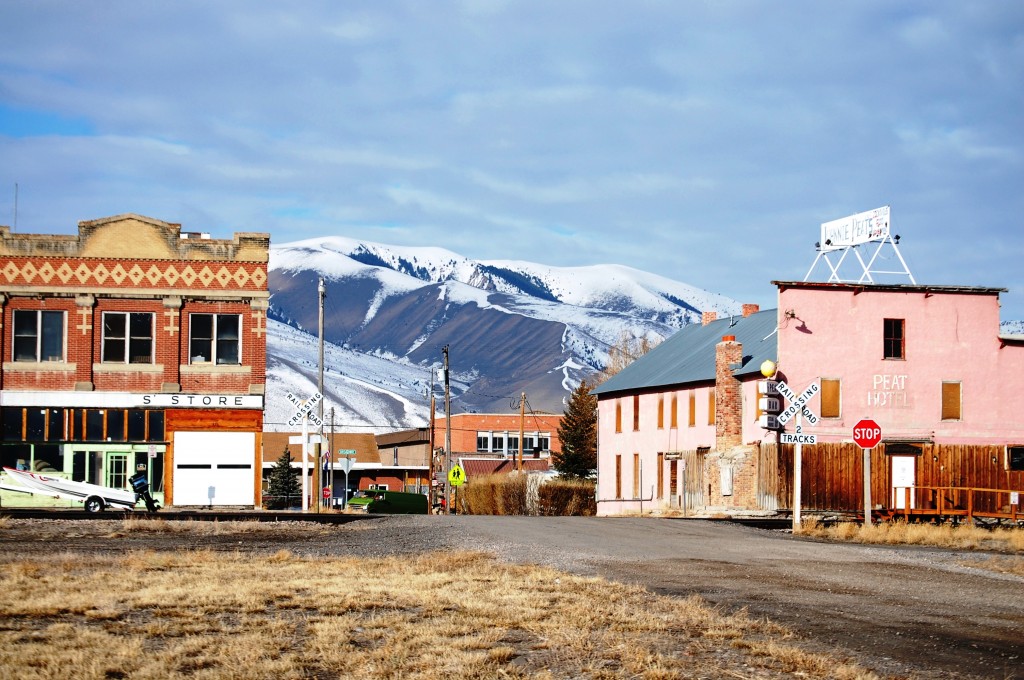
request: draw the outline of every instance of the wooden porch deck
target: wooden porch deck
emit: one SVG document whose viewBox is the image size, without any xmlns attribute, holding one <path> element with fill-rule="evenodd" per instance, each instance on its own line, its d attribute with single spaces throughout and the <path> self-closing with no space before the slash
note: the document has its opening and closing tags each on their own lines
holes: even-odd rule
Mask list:
<svg viewBox="0 0 1024 680">
<path fill-rule="evenodd" d="M 901 518 L 910 521 L 972 521 L 976 519 L 982 522 L 1000 524 L 1004 522 L 1024 527 L 1024 490 L 1019 490 L 961 487 L 911 486 L 893 488 L 890 507 L 879 511 L 878 518 L 883 520 Z"/>
</svg>

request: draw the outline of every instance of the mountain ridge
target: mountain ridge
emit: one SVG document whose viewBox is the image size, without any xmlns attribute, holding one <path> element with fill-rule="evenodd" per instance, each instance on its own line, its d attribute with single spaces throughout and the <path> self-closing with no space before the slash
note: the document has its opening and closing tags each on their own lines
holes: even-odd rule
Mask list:
<svg viewBox="0 0 1024 680">
<path fill-rule="evenodd" d="M 712 310 L 721 315 L 740 313 L 740 303 L 725 296 L 623 265 L 556 267 L 523 261 L 470 259 L 438 247 L 395 247 L 335 235 L 272 246 L 269 269 L 271 297 L 269 317 L 277 322 L 268 333 L 268 403 L 276 398 L 276 384 L 302 384 L 302 379 L 288 374 L 309 372 L 308 358 L 297 362 L 294 357 L 308 353 L 286 327 L 305 333 L 315 346 L 318 323 L 317 284 L 323 276 L 326 289 L 324 335 L 332 359 L 345 365 L 325 367 L 325 399 L 330 400 L 328 381 L 352 381 L 348 366 L 369 372 L 359 379 L 368 386 L 374 385 L 372 373 L 383 371 L 403 375 L 418 371 L 426 378 L 441 364 L 441 347 L 450 347 L 452 376 L 459 378 L 453 392 L 453 411 L 505 412 L 511 397 L 527 392 L 534 409 L 561 412 L 566 397 L 581 379 L 594 375 L 607 364 L 609 350 L 624 334 L 657 342 L 689 323 L 699 322 L 702 311 Z M 393 395 L 390 413 L 377 419 L 389 427 L 421 426 L 429 416 L 429 409 L 408 408 L 408 401 L 416 402 L 423 383 L 408 378 Z M 336 397 L 347 405 L 360 401 L 348 390 L 342 390 Z M 379 393 L 369 410 L 382 413 Z M 377 360 L 371 367 L 355 357 Z"/>
</svg>

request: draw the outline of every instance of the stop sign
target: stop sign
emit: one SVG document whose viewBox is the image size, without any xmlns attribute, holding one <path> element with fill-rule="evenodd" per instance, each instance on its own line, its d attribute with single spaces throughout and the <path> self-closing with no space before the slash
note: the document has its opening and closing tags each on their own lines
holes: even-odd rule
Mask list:
<svg viewBox="0 0 1024 680">
<path fill-rule="evenodd" d="M 862 419 L 853 427 L 853 440 L 860 448 L 869 449 L 874 447 L 881 441 L 882 435 L 880 426 L 873 419 Z"/>
<path fill-rule="evenodd" d="M 327 486 L 325 486 L 322 490 L 322 494 L 324 499 L 329 499 L 331 496 L 331 488 Z"/>
</svg>

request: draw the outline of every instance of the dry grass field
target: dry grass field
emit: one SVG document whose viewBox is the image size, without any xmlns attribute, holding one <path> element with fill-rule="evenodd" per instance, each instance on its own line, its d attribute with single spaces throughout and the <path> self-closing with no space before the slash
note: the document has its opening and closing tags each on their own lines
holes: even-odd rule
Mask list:
<svg viewBox="0 0 1024 680">
<path fill-rule="evenodd" d="M 908 523 L 902 520 L 890 522 L 877 523 L 866 526 L 858 523 L 844 522 L 829 526 L 805 522 L 796 533 L 800 535 L 836 540 L 872 544 L 905 545 L 923 545 L 963 550 L 996 550 L 1014 552 L 1024 552 L 1024 531 L 1016 528 L 981 528 L 966 524 L 956 526 L 949 524 Z"/>
<path fill-rule="evenodd" d="M 35 678 L 408 678 L 699 678 L 867 678 L 873 675 L 840 659 L 801 651 L 786 630 L 772 623 L 720 612 L 697 599 L 656 596 L 641 588 L 537 567 L 503 564 L 482 553 L 448 552 L 381 558 L 297 556 L 286 550 L 266 554 L 182 549 L 16 556 L 7 550 L 0 558 L 0 677 Z M 156 532 L 187 539 L 191 532 L 219 532 L 240 538 L 273 530 L 257 523 L 200 523 L 133 520 L 90 524 L 112 541 L 127 533 Z M 0 539 L 12 527 L 0 520 Z M 320 531 L 313 526 L 292 531 Z"/>
<path fill-rule="evenodd" d="M 800 535 L 842 541 L 870 544 L 931 546 L 966 551 L 993 551 L 1009 554 L 1005 556 L 996 556 L 960 561 L 963 565 L 992 571 L 997 573 L 1024 576 L 1024 530 L 1017 528 L 982 528 L 966 524 L 956 526 L 948 524 L 908 523 L 904 521 L 895 521 L 864 526 L 858 523 L 841 523 L 827 527 L 807 522 L 796 533 Z"/>
</svg>

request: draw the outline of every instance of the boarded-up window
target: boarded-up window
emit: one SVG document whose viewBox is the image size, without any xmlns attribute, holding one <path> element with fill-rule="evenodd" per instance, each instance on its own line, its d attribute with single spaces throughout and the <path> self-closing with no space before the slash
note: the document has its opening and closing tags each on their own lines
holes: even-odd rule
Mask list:
<svg viewBox="0 0 1024 680">
<path fill-rule="evenodd" d="M 622 405 L 620 400 L 616 400 L 615 409 L 615 432 L 622 432 Z"/>
<path fill-rule="evenodd" d="M 640 427 L 640 399 L 639 395 L 634 395 L 633 400 L 633 431 L 639 431 Z"/>
<path fill-rule="evenodd" d="M 663 488 L 664 484 L 664 470 L 665 454 L 660 452 L 657 455 L 657 498 L 660 499 L 664 496 Z"/>
<path fill-rule="evenodd" d="M 639 453 L 633 453 L 633 499 L 640 498 L 640 488 L 641 484 L 640 475 L 640 457 Z"/>
<path fill-rule="evenodd" d="M 670 497 L 677 494 L 678 482 L 678 468 L 679 460 L 671 460 L 670 463 L 669 488 Z"/>
<path fill-rule="evenodd" d="M 696 397 L 694 391 L 689 391 L 689 408 L 688 427 L 695 427 L 696 417 Z"/>
<path fill-rule="evenodd" d="M 946 381 L 942 383 L 942 397 L 941 416 L 942 420 L 961 420 L 961 382 Z"/>
<path fill-rule="evenodd" d="M 824 418 L 838 418 L 841 416 L 840 383 L 840 379 L 832 379 L 822 378 L 820 382 L 821 392 L 821 410 L 820 415 Z"/>
<path fill-rule="evenodd" d="M 659 395 L 658 401 L 657 424 L 658 429 L 664 429 L 664 397 Z"/>
<path fill-rule="evenodd" d="M 905 359 L 905 339 L 904 319 L 883 319 L 883 359 Z"/>
<path fill-rule="evenodd" d="M 615 496 L 618 500 L 622 498 L 622 456 L 620 454 L 615 456 Z"/>
<path fill-rule="evenodd" d="M 714 425 L 716 421 L 715 418 L 715 388 L 710 388 L 708 392 L 708 425 Z"/>
<path fill-rule="evenodd" d="M 677 395 L 673 394 L 671 400 L 670 427 L 674 429 L 678 427 L 678 399 Z"/>
</svg>

